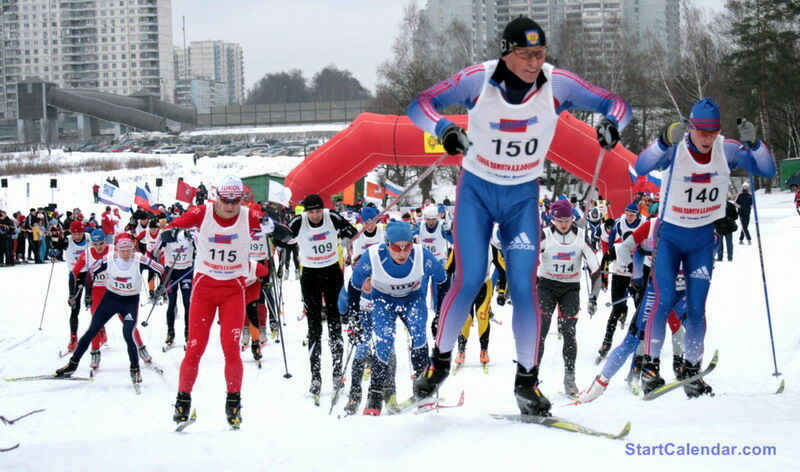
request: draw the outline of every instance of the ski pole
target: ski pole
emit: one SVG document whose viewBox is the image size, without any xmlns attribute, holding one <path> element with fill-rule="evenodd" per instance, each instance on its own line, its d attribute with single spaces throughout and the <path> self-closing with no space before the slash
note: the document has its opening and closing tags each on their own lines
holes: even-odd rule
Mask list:
<svg viewBox="0 0 800 472">
<path fill-rule="evenodd" d="M 49 277 L 43 306 L 42 313 L 40 320 L 40 324 L 37 330 L 42 330 L 43 319 L 45 312 L 47 301 L 49 295 L 49 291 L 51 284 L 54 266 L 55 264 L 55 259 L 51 258 L 51 269 Z"/>
<path fill-rule="evenodd" d="M 338 383 L 333 395 L 330 409 L 329 410 L 329 415 L 331 415 L 333 410 L 335 406 L 338 401 L 340 393 L 344 386 L 344 381 Z M 348 370 L 352 355 L 355 349 L 355 344 L 350 341 L 347 355 L 345 364 L 342 372 L 346 375 Z M 352 380 L 355 381 L 355 379 Z"/>
<path fill-rule="evenodd" d="M 626 294 L 625 296 L 619 299 L 610 302 L 606 302 L 605 306 L 609 307 L 628 301 L 626 300 L 632 296 L 633 295 L 629 294 Z"/>
<path fill-rule="evenodd" d="M 169 280 L 174 269 L 174 266 L 171 266 L 166 275 L 162 281 L 160 285 L 154 294 L 150 311 L 147 317 L 141 324 L 144 328 L 148 326 L 150 317 L 152 314 L 156 305 L 156 302 L 159 296 L 164 293 L 164 288 Z"/>
<path fill-rule="evenodd" d="M 285 370 L 284 378 L 289 379 L 293 376 L 288 372 L 288 364 L 285 349 L 285 342 L 282 327 L 282 322 L 279 310 L 278 311 L 277 301 L 273 297 L 273 301 L 269 303 L 271 305 L 278 324 L 278 330 L 281 342 L 281 346 Z M 270 258 L 270 277 L 272 280 L 272 287 L 273 295 L 277 297 L 276 278 L 274 270 L 274 266 Z M 267 297 L 268 301 L 269 297 Z"/>
<path fill-rule="evenodd" d="M 369 223 L 375 223 L 393 207 L 397 205 L 401 201 L 423 180 L 435 170 L 437 166 L 445 160 L 450 154 L 444 153 L 432 164 L 413 182 L 399 195 L 392 201 L 377 215 L 370 220 Z M 360 236 L 365 231 L 366 225 L 365 223 L 355 236 L 350 239 L 354 240 Z"/>
<path fill-rule="evenodd" d="M 597 159 L 596 165 L 591 183 L 583 199 L 585 208 L 586 208 L 588 212 L 590 200 L 593 193 L 599 178 L 599 173 L 602 167 L 602 165 L 606 152 L 606 148 L 601 146 L 601 149 Z"/>
<path fill-rule="evenodd" d="M 757 208 L 755 195 L 756 191 L 752 174 L 750 176 L 750 183 L 753 190 L 753 207 L 757 241 L 760 263 L 763 287 L 767 314 L 769 331 L 774 368 L 774 372 L 772 375 L 777 377 L 781 375 L 778 369 L 776 357 L 775 348 L 771 318 L 771 313 L 768 295 L 762 245 L 760 234 L 760 228 Z"/>
<path fill-rule="evenodd" d="M 188 276 L 189 275 L 193 274 L 193 269 L 192 269 L 175 281 L 168 286 L 166 287 L 165 292 L 167 292 L 170 290 L 182 280 Z"/>
</svg>

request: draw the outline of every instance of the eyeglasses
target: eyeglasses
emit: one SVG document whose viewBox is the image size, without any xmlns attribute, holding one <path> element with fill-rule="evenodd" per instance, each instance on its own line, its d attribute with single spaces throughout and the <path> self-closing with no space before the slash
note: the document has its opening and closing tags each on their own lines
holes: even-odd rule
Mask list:
<svg viewBox="0 0 800 472">
<path fill-rule="evenodd" d="M 238 204 L 240 203 L 242 199 L 240 198 L 235 198 L 231 199 L 220 197 L 219 201 L 223 204 Z"/>
<path fill-rule="evenodd" d="M 389 244 L 390 251 L 391 250 L 395 252 L 403 252 L 407 253 L 411 252 L 412 248 L 413 248 L 413 244 L 409 242 L 403 245 L 397 244 L 398 243 L 393 243 Z"/>
<path fill-rule="evenodd" d="M 512 52 L 518 57 L 527 61 L 533 58 L 539 60 L 545 57 L 546 53 L 546 48 L 542 48 L 538 50 L 534 50 L 522 48 L 513 48 Z"/>
</svg>

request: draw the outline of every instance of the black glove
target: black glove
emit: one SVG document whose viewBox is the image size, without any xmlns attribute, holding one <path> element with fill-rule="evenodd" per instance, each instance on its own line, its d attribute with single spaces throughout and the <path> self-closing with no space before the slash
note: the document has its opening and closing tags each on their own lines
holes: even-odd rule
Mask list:
<svg viewBox="0 0 800 472">
<path fill-rule="evenodd" d="M 466 152 L 470 144 L 466 131 L 462 128 L 454 124 L 450 124 L 442 133 L 441 140 L 446 152 L 450 155 L 462 154 Z"/>
<path fill-rule="evenodd" d="M 595 314 L 597 310 L 597 305 L 596 298 L 595 296 L 591 296 L 589 297 L 588 308 L 588 312 L 590 316 L 590 318 Z"/>
<path fill-rule="evenodd" d="M 608 256 L 608 261 L 612 261 L 616 260 L 616 252 L 614 244 L 611 242 L 609 243 Z"/>
<path fill-rule="evenodd" d="M 74 309 L 77 305 L 77 302 L 76 297 L 73 296 L 68 298 L 68 305 L 72 308 Z"/>
<path fill-rule="evenodd" d="M 163 244 L 176 242 L 178 234 L 179 228 L 172 228 L 170 229 L 162 230 L 160 236 L 161 241 Z"/>
<path fill-rule="evenodd" d="M 85 306 L 86 308 L 90 308 L 92 304 L 93 300 L 91 296 L 85 296 L 84 301 Z"/>
<path fill-rule="evenodd" d="M 596 128 L 598 141 L 601 146 L 607 150 L 610 150 L 619 142 L 620 138 L 619 132 L 613 122 L 607 118 L 603 118 Z"/>
<path fill-rule="evenodd" d="M 660 143 L 667 147 L 671 146 L 680 142 L 686 132 L 686 125 L 687 121 L 683 118 L 678 121 L 674 122 L 667 125 L 659 136 Z"/>
<path fill-rule="evenodd" d="M 737 126 L 739 134 L 739 139 L 744 145 L 748 147 L 752 147 L 756 142 L 756 130 L 754 125 L 745 118 L 738 118 L 737 121 Z"/>
<path fill-rule="evenodd" d="M 507 297 L 505 292 L 499 292 L 497 296 L 497 302 L 499 306 L 504 306 L 506 302 Z"/>
</svg>

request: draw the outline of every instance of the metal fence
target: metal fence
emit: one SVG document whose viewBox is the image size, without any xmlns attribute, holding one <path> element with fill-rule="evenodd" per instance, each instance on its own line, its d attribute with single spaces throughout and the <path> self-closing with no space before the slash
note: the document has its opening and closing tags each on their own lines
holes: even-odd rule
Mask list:
<svg viewBox="0 0 800 472">
<path fill-rule="evenodd" d="M 207 112 L 199 110 L 197 116 L 197 127 L 236 126 L 255 126 L 289 124 L 320 123 L 345 122 L 354 120 L 360 113 L 374 111 L 374 102 L 370 100 L 350 100 L 345 101 L 311 102 L 213 107 Z"/>
</svg>

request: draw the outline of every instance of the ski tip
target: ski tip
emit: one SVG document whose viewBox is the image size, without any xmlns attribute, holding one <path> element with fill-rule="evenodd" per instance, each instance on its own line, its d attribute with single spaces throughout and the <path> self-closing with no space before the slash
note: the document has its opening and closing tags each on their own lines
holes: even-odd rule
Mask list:
<svg viewBox="0 0 800 472">
<path fill-rule="evenodd" d="M 785 389 L 785 379 L 782 379 L 780 384 L 776 392 L 775 393 L 776 395 L 779 394 L 783 393 Z"/>
<path fill-rule="evenodd" d="M 631 428 L 631 423 L 629 420 L 625 425 L 620 433 L 615 436 L 614 435 L 614 439 L 622 439 L 626 437 L 630 432 Z"/>
<path fill-rule="evenodd" d="M 716 349 L 713 356 L 711 362 L 709 363 L 715 365 L 718 363 L 719 351 L 720 350 Z"/>
</svg>

